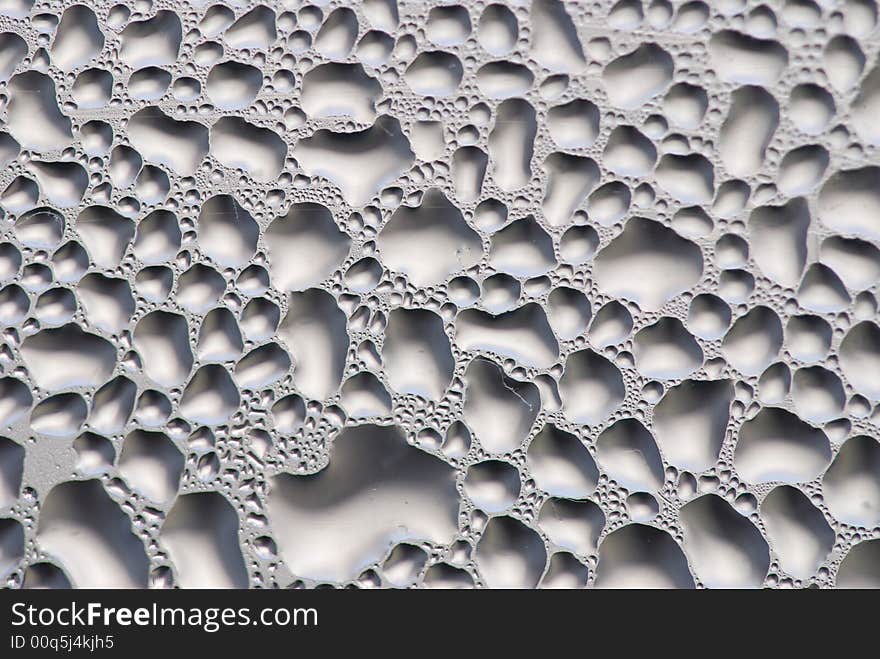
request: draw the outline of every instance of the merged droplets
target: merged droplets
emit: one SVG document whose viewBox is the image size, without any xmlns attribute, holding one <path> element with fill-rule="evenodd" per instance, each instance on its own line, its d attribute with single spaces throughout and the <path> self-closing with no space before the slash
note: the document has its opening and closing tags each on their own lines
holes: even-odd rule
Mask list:
<svg viewBox="0 0 880 659">
<path fill-rule="evenodd" d="M 482 256 L 482 245 L 478 234 L 465 223 L 459 210 L 438 190 L 432 189 L 425 194 L 419 207 L 411 208 L 404 206 L 397 209 L 383 228 L 377 241 L 382 259 L 389 268 L 405 273 L 414 284 L 420 286 L 439 283 L 447 280 L 452 273 L 469 268 L 477 263 Z"/>
<path fill-rule="evenodd" d="M 449 543 L 455 535 L 458 503 L 453 470 L 442 460 L 406 443 L 398 428 L 366 425 L 345 430 L 335 441 L 329 466 L 313 476 L 278 475 L 274 480 L 268 504 L 269 514 L 275 525 L 281 554 L 296 573 L 317 580 L 344 580 L 353 578 L 370 563 L 381 559 L 388 545 L 407 540 L 427 540 L 437 543 Z M 323 551 L 313 551 L 319 544 Z"/>
<path fill-rule="evenodd" d="M 703 271 L 703 258 L 697 245 L 654 221 L 642 218 L 632 218 L 627 223 L 622 233 L 595 256 L 595 274 L 602 289 L 615 296 L 635 301 L 644 310 L 657 310 L 667 301 L 696 284 Z"/>
<path fill-rule="evenodd" d="M 681 518 L 684 534 L 684 549 L 696 574 L 706 586 L 721 588 L 751 588 L 761 587 L 770 564 L 769 546 L 756 526 L 716 494 L 707 494 L 691 501 L 681 508 Z"/>
<path fill-rule="evenodd" d="M 772 490 L 761 504 L 761 516 L 766 526 L 769 539 L 780 560 L 783 569 L 798 578 L 808 578 L 815 573 L 827 557 L 834 543 L 834 532 L 819 509 L 815 507 L 801 490 L 791 486 L 783 485 Z"/>
<path fill-rule="evenodd" d="M 753 483 L 782 482 L 794 483 L 812 481 L 828 466 L 831 456 L 828 438 L 822 430 L 812 427 L 792 413 L 778 407 L 765 407 L 753 418 L 742 425 L 735 453 L 735 461 L 738 473 L 746 480 Z"/>
<path fill-rule="evenodd" d="M 665 90 L 672 78 L 674 63 L 671 55 L 655 43 L 648 43 L 640 46 L 634 50 L 621 56 L 604 66 L 603 77 L 609 100 L 614 106 L 623 109 L 634 109 L 641 106 Z"/>
<path fill-rule="evenodd" d="M 600 546 L 595 587 L 616 589 L 631 588 L 674 588 L 689 589 L 694 587 L 694 582 L 685 556 L 677 542 L 668 533 L 650 525 L 640 524 L 630 524 L 620 528 L 607 536 Z"/>
</svg>

